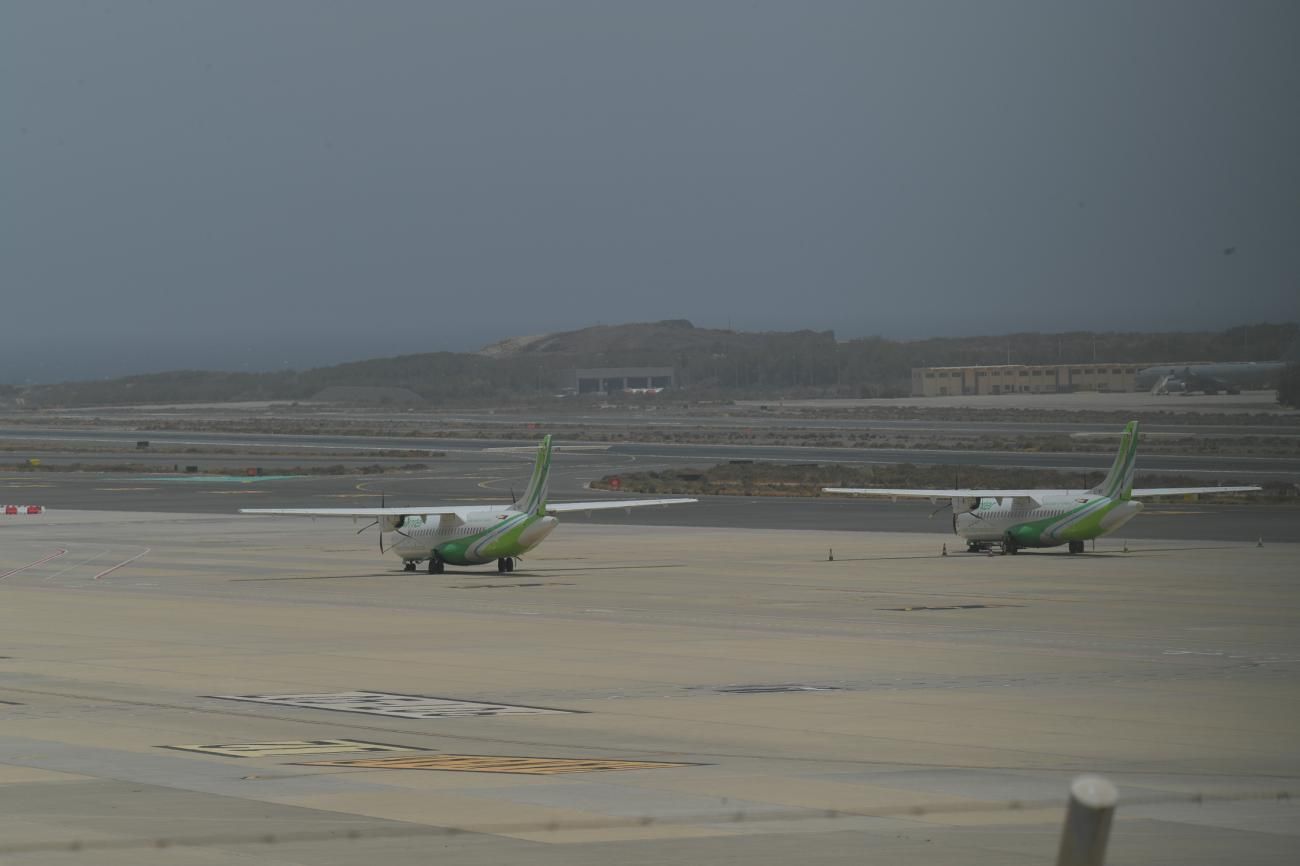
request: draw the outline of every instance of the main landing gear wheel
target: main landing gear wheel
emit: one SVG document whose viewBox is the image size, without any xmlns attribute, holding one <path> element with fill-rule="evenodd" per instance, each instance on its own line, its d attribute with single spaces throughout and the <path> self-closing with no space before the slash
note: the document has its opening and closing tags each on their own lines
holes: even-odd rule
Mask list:
<svg viewBox="0 0 1300 866">
<path fill-rule="evenodd" d="M 445 569 L 445 564 L 442 559 L 435 554 L 428 562 L 427 570 L 429 574 L 443 574 Z"/>
<path fill-rule="evenodd" d="M 510 557 L 505 557 L 497 559 L 497 567 L 498 573 L 504 573 L 513 572 L 514 568 L 514 560 Z"/>
<path fill-rule="evenodd" d="M 407 560 L 404 564 L 404 571 L 410 572 L 414 572 L 416 569 L 416 562 L 412 560 Z"/>
<path fill-rule="evenodd" d="M 1068 542 L 1068 550 L 1070 554 L 1084 553 L 1084 542 L 1081 540 L 1076 540 Z"/>
<path fill-rule="evenodd" d="M 1012 539 L 1008 537 L 1004 542 L 1004 554 L 1016 555 L 1019 551 L 1019 545 Z"/>
</svg>

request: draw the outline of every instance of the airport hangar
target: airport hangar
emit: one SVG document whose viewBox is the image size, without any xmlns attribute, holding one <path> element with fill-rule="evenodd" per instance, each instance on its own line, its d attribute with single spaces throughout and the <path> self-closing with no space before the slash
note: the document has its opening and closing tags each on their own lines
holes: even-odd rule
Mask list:
<svg viewBox="0 0 1300 866">
<path fill-rule="evenodd" d="M 673 388 L 676 384 L 675 369 L 671 367 L 611 367 L 607 368 L 590 368 L 565 371 L 560 386 L 576 394 L 607 394 L 628 391 L 656 391 Z"/>
<path fill-rule="evenodd" d="M 912 369 L 912 396 L 949 396 L 994 395 L 1016 393 L 1066 393 L 1078 391 L 1131 392 L 1138 390 L 1136 382 L 1139 365 L 1113 362 L 1091 362 L 1080 364 L 1023 364 L 922 367 Z"/>
</svg>

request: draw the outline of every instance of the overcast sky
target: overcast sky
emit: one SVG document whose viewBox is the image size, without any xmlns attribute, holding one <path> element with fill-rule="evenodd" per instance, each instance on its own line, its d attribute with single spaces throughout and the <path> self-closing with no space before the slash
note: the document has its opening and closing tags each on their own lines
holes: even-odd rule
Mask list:
<svg viewBox="0 0 1300 866">
<path fill-rule="evenodd" d="M 70 2 L 5 0 L 0 6 L 0 293 L 0 383 L 182 368 L 266 369 L 420 351 L 472 349 L 507 336 L 626 321 L 688 318 L 701 325 L 751 330 L 834 329 L 838 336 L 916 337 L 1041 329 L 1203 329 L 1300 318 L 1300 3 L 1280 2 L 993 2 L 738 2 L 496 2 L 485 0 Z"/>
</svg>

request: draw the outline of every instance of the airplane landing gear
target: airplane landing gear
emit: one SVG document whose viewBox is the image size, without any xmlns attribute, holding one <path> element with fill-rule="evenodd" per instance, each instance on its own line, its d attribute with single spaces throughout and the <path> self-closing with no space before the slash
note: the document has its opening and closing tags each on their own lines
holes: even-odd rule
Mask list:
<svg viewBox="0 0 1300 866">
<path fill-rule="evenodd" d="M 416 562 L 412 560 L 408 560 L 404 562 L 404 571 L 409 572 L 414 572 L 416 569 Z"/>
<path fill-rule="evenodd" d="M 1077 540 L 1068 542 L 1068 552 L 1072 554 L 1084 553 L 1084 542 L 1081 540 Z"/>
<path fill-rule="evenodd" d="M 445 567 L 444 561 L 435 553 L 428 561 L 427 570 L 429 574 L 440 574 L 444 573 Z"/>
<path fill-rule="evenodd" d="M 497 559 L 497 567 L 498 573 L 504 573 L 513 572 L 514 568 L 514 559 L 511 557 L 505 557 Z"/>
</svg>

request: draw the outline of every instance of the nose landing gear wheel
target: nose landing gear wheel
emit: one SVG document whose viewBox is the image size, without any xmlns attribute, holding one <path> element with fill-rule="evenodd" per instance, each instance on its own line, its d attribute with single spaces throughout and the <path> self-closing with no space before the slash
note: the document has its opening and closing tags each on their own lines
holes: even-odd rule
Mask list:
<svg viewBox="0 0 1300 866">
<path fill-rule="evenodd" d="M 414 572 L 416 569 L 416 565 L 415 561 L 411 560 L 407 560 L 404 564 L 404 571 L 410 572 Z"/>
<path fill-rule="evenodd" d="M 427 570 L 429 574 L 440 574 L 444 573 L 445 565 L 441 558 L 435 555 L 428 562 Z"/>
<path fill-rule="evenodd" d="M 1084 543 L 1081 539 L 1076 541 L 1070 541 L 1068 544 L 1068 550 L 1070 554 L 1076 554 L 1084 552 Z"/>
<path fill-rule="evenodd" d="M 510 557 L 505 557 L 497 559 L 497 569 L 498 573 L 506 573 L 514 571 L 514 560 Z"/>
</svg>

